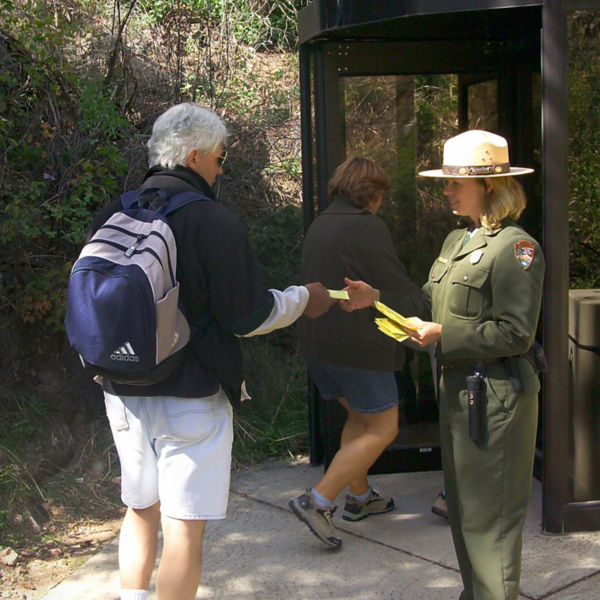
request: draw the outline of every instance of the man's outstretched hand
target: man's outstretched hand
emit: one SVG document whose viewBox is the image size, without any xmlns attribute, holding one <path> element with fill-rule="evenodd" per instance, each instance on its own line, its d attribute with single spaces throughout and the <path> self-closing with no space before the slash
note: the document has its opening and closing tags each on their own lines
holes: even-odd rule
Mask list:
<svg viewBox="0 0 600 600">
<path fill-rule="evenodd" d="M 303 314 L 310 318 L 316 318 L 326 313 L 336 301 L 330 297 L 328 290 L 319 282 L 309 283 L 304 285 L 309 291 L 310 296 Z"/>
</svg>

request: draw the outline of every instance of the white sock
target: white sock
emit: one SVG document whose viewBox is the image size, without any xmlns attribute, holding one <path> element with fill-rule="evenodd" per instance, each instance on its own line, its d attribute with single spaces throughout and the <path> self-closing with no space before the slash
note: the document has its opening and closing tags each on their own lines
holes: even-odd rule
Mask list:
<svg viewBox="0 0 600 600">
<path fill-rule="evenodd" d="M 355 496 L 351 494 L 348 494 L 351 498 L 359 502 L 363 502 L 367 500 L 371 493 L 372 489 L 372 488 L 368 487 L 370 488 L 366 492 L 361 495 Z"/>
<path fill-rule="evenodd" d="M 148 600 L 149 590 L 131 589 L 121 589 L 120 596 L 121 600 Z"/>
<path fill-rule="evenodd" d="M 330 500 L 326 498 L 313 489 L 311 491 L 314 501 L 318 508 L 323 509 L 332 508 L 333 504 Z"/>
</svg>

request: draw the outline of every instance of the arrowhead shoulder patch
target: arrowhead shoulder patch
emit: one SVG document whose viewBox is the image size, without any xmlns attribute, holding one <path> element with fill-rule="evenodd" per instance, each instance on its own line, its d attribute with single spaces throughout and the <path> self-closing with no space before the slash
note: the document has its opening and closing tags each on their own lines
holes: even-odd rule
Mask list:
<svg viewBox="0 0 600 600">
<path fill-rule="evenodd" d="M 535 256 L 535 247 L 533 243 L 527 240 L 522 240 L 514 243 L 514 254 L 517 261 L 521 266 L 525 270 L 529 269 L 533 263 Z"/>
</svg>

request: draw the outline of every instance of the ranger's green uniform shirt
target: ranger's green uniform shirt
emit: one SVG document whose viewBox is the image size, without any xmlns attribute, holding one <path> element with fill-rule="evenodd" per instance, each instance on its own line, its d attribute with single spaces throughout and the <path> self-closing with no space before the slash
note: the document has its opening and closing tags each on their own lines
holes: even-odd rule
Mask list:
<svg viewBox="0 0 600 600">
<path fill-rule="evenodd" d="M 494 231 L 482 227 L 463 245 L 468 233 L 466 229 L 452 231 L 447 237 L 440 253 L 431 269 L 428 280 L 422 289 L 431 303 L 432 321 L 442 324 L 442 338 L 437 353 L 445 359 L 477 359 L 488 360 L 523 354 L 533 343 L 540 310 L 545 263 L 539 244 L 521 228 L 506 220 L 502 228 Z"/>
<path fill-rule="evenodd" d="M 499 230 L 479 229 L 470 240 L 465 228 L 449 234 L 423 288 L 424 294 L 431 304 L 432 320 L 443 325 L 437 354 L 442 366 L 440 382 L 440 430 L 445 488 L 453 538 L 464 586 L 461 600 L 518 600 L 521 563 L 522 532 L 530 495 L 537 423 L 539 379 L 528 361 L 521 356 L 533 343 L 540 310 L 545 259 L 537 242 L 517 225 L 507 220 Z M 469 436 L 469 416 L 465 377 L 483 364 L 484 368 L 483 390 L 485 441 L 476 444 Z M 522 388 L 516 390 L 510 377 L 517 373 Z"/>
</svg>

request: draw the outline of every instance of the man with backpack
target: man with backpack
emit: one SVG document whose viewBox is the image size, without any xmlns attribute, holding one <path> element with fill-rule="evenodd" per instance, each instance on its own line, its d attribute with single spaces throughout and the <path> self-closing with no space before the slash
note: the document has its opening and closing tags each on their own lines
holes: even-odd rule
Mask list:
<svg viewBox="0 0 600 600">
<path fill-rule="evenodd" d="M 222 171 L 227 129 L 217 114 L 196 104 L 186 103 L 171 107 L 155 121 L 149 143 L 149 168 L 141 187 L 153 202 L 165 201 L 183 192 L 197 192 L 198 198 L 167 214 L 166 219 L 175 239 L 177 253 L 176 276 L 179 286 L 179 304 L 189 324 L 190 336 L 182 363 L 163 379 L 151 385 L 133 385 L 111 381 L 104 373 L 103 384 L 106 408 L 122 469 L 122 501 L 128 506 L 121 531 L 119 549 L 122 600 L 146 600 L 156 555 L 159 522 L 163 532 L 163 548 L 155 583 L 159 600 L 190 600 L 195 597 L 202 569 L 202 543 L 206 519 L 224 519 L 228 500 L 232 436 L 232 410 L 244 392 L 240 337 L 258 335 L 289 325 L 302 315 L 315 318 L 326 312 L 333 302 L 320 282 L 290 287 L 283 291 L 266 289 L 256 260 L 240 221 L 227 209 L 215 201 L 211 188 Z M 90 236 L 124 206 L 120 199 L 100 211 L 90 228 Z M 136 344 L 124 344 L 112 352 L 113 358 L 134 360 Z"/>
</svg>

